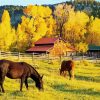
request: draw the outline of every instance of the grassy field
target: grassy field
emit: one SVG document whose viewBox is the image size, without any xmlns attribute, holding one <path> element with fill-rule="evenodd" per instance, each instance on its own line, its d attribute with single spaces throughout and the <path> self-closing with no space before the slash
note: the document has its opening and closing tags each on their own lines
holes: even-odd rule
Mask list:
<svg viewBox="0 0 100 100">
<path fill-rule="evenodd" d="M 59 75 L 59 67 L 60 67 L 59 63 L 55 61 L 55 62 L 49 64 L 45 61 L 34 61 L 34 63 L 38 65 L 37 70 L 41 75 L 44 74 L 43 80 L 44 84 L 44 91 L 42 92 L 38 91 L 38 90 L 35 86 L 35 85 L 34 81 L 29 78 L 28 80 L 29 86 L 29 90 L 26 90 L 25 85 L 23 87 L 23 92 L 21 92 L 19 91 L 20 81 L 18 80 L 12 80 L 8 78 L 5 79 L 4 85 L 5 91 L 7 93 L 0 93 L 0 100 L 100 100 L 100 64 L 94 64 L 90 63 L 87 61 L 75 62 L 76 67 L 75 70 L 75 79 L 73 80 L 69 80 L 69 77 L 67 77 L 65 78 Z M 30 61 L 26 61 L 29 63 L 32 65 L 34 64 Z"/>
</svg>

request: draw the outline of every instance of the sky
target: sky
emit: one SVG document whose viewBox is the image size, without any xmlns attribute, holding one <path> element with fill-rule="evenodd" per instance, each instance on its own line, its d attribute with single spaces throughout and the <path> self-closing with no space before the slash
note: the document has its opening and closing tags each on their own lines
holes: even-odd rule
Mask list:
<svg viewBox="0 0 100 100">
<path fill-rule="evenodd" d="M 62 2 L 68 1 L 70 0 L 0 0 L 0 6 L 3 5 L 21 5 L 25 6 L 31 4 L 39 4 L 37 5 L 46 4 L 54 4 Z M 96 0 L 96 1 L 100 1 L 100 0 Z"/>
</svg>

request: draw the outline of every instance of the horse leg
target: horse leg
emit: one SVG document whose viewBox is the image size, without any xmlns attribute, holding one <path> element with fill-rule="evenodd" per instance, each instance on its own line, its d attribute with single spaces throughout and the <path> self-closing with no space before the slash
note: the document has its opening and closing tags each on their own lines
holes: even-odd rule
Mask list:
<svg viewBox="0 0 100 100">
<path fill-rule="evenodd" d="M 4 94 L 5 91 L 3 85 L 5 77 L 5 75 L 2 75 L 2 77 L 0 77 L 0 82 L 1 90 Z"/>
<path fill-rule="evenodd" d="M 22 91 L 23 83 L 25 81 L 25 77 L 22 77 L 21 80 L 20 87 L 20 91 Z"/>
<path fill-rule="evenodd" d="M 74 71 L 73 70 L 71 71 L 72 70 L 68 71 L 69 73 L 70 79 L 74 79 Z"/>
<path fill-rule="evenodd" d="M 64 72 L 64 76 L 65 78 L 67 74 L 65 70 Z"/>
<path fill-rule="evenodd" d="M 62 75 L 62 70 L 60 68 L 60 75 Z"/>
<path fill-rule="evenodd" d="M 74 79 L 74 71 L 73 69 L 71 73 L 72 75 L 72 79 Z"/>
<path fill-rule="evenodd" d="M 5 93 L 5 91 L 3 87 L 3 83 L 2 81 L 1 86 L 2 92 Z"/>
<path fill-rule="evenodd" d="M 1 89 L 1 77 L 0 80 L 0 92 L 2 92 Z"/>
<path fill-rule="evenodd" d="M 25 85 L 27 90 L 28 90 L 28 86 L 27 77 L 25 80 Z"/>
<path fill-rule="evenodd" d="M 0 81 L 0 92 L 2 92 L 1 83 L 1 78 Z"/>
<path fill-rule="evenodd" d="M 70 79 L 71 79 L 72 75 L 71 76 L 71 71 L 68 71 Z"/>
</svg>

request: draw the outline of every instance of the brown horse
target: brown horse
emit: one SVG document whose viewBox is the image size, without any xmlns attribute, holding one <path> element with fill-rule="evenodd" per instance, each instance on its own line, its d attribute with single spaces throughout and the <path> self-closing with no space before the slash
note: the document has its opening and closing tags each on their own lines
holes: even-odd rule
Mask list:
<svg viewBox="0 0 100 100">
<path fill-rule="evenodd" d="M 70 79 L 74 78 L 74 62 L 72 60 L 64 61 L 66 60 L 62 61 L 60 72 L 60 75 L 64 74 L 62 75 L 66 76 L 66 71 L 68 71 L 70 78 Z"/>
<path fill-rule="evenodd" d="M 20 91 L 22 91 L 22 87 L 24 82 L 25 82 L 25 85 L 28 90 L 28 85 L 27 81 L 28 77 L 32 78 L 35 82 L 36 87 L 40 90 L 43 89 L 43 83 L 42 79 L 43 75 L 42 78 L 37 71 L 30 65 L 28 63 L 22 62 L 15 62 L 7 60 L 0 60 L 0 89 L 2 89 L 2 92 L 6 92 L 5 91 L 3 87 L 3 85 L 5 78 L 6 75 L 8 78 L 15 79 L 20 79 L 21 80 L 20 87 Z"/>
</svg>

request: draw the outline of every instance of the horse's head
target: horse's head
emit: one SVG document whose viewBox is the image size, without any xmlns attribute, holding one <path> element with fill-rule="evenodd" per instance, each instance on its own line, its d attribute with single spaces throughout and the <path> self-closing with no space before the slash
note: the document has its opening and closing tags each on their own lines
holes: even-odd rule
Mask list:
<svg viewBox="0 0 100 100">
<path fill-rule="evenodd" d="M 43 90 L 43 82 L 42 78 L 43 80 L 43 75 L 39 77 L 39 80 L 40 81 L 36 82 L 36 86 L 39 90 Z"/>
</svg>

